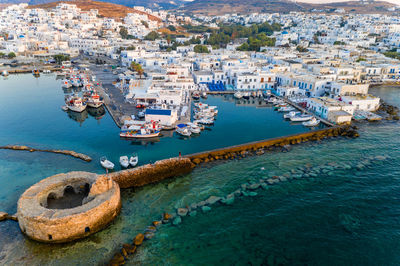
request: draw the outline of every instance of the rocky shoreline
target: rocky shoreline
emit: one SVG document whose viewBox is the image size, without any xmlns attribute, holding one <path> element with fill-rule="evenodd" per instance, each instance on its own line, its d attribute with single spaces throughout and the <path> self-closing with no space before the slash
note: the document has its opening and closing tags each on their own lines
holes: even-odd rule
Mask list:
<svg viewBox="0 0 400 266">
<path fill-rule="evenodd" d="M 43 152 L 49 152 L 53 153 L 62 154 L 74 157 L 85 161 L 88 162 L 92 161 L 92 159 L 90 156 L 80 153 L 74 152 L 76 151 L 62 150 L 42 149 L 38 149 L 26 146 L 20 145 L 7 145 L 5 146 L 0 146 L 0 149 L 19 150 L 23 151 L 36 152 L 34 151 Z"/>
</svg>

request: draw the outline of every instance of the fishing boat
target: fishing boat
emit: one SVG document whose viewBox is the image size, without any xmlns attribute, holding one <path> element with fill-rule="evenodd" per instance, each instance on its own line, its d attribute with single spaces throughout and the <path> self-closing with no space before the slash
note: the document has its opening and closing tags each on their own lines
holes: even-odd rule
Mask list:
<svg viewBox="0 0 400 266">
<path fill-rule="evenodd" d="M 300 114 L 302 115 L 298 115 L 290 118 L 291 121 L 294 122 L 302 122 L 307 121 L 313 118 L 313 116 L 305 114 Z"/>
<path fill-rule="evenodd" d="M 3 76 L 6 77 L 10 74 L 9 73 L 7 70 L 3 70 L 2 73 Z"/>
<path fill-rule="evenodd" d="M 70 96 L 72 97 L 68 97 L 65 102 L 68 109 L 75 112 L 83 112 L 86 108 L 86 104 L 83 102 L 81 97 L 75 96 Z"/>
<path fill-rule="evenodd" d="M 38 76 L 40 76 L 40 71 L 36 68 L 35 68 L 32 70 L 32 74 L 37 77 Z"/>
<path fill-rule="evenodd" d="M 303 125 L 309 127 L 313 127 L 319 125 L 320 121 L 321 120 L 319 120 L 314 117 L 310 120 L 302 123 Z"/>
<path fill-rule="evenodd" d="M 141 128 L 137 130 L 125 131 L 121 131 L 120 133 L 120 137 L 125 138 L 132 138 L 137 139 L 150 138 L 157 137 L 160 135 L 160 131 L 152 129 L 146 128 Z"/>
<path fill-rule="evenodd" d="M 137 116 L 139 117 L 137 118 L 144 118 L 145 117 L 145 113 L 146 112 L 142 111 L 140 112 L 139 112 Z"/>
<path fill-rule="evenodd" d="M 72 87 L 72 86 L 68 80 L 67 79 L 63 79 L 62 82 L 62 88 L 68 88 Z"/>
<path fill-rule="evenodd" d="M 97 92 L 92 92 L 85 100 L 86 104 L 90 107 L 97 108 L 101 107 L 104 103 L 103 99 L 101 98 Z"/>
<path fill-rule="evenodd" d="M 189 122 L 188 124 L 187 122 L 187 126 L 188 126 L 191 133 L 194 134 L 200 134 L 201 130 L 201 129 L 197 124 Z"/>
<path fill-rule="evenodd" d="M 202 118 L 204 119 L 199 119 L 194 121 L 194 123 L 206 125 L 210 125 L 214 124 L 214 120 L 208 119 L 206 119 Z"/>
<path fill-rule="evenodd" d="M 284 118 L 287 119 L 291 119 L 289 118 L 293 117 L 297 115 L 300 115 L 300 112 L 290 111 L 292 112 L 290 112 L 286 114 L 284 114 Z"/>
<path fill-rule="evenodd" d="M 207 99 L 208 97 L 207 93 L 206 92 L 202 92 L 201 95 L 201 96 L 203 99 Z"/>
<path fill-rule="evenodd" d="M 294 107 L 290 106 L 285 106 L 280 108 L 279 107 L 278 112 L 288 112 L 296 110 Z"/>
<path fill-rule="evenodd" d="M 234 98 L 239 99 L 240 99 L 244 96 L 243 95 L 240 91 L 234 93 Z"/>
<path fill-rule="evenodd" d="M 197 91 L 196 91 L 192 93 L 192 98 L 195 100 L 199 100 L 200 98 L 200 93 Z"/>
<path fill-rule="evenodd" d="M 114 164 L 110 161 L 104 156 L 100 158 L 100 162 L 101 166 L 108 170 L 108 169 L 112 170 L 110 169 L 114 169 Z"/>
<path fill-rule="evenodd" d="M 243 94 L 243 98 L 245 99 L 249 99 L 250 97 L 250 92 L 246 92 L 244 93 Z"/>
<path fill-rule="evenodd" d="M 191 136 L 192 132 L 191 132 L 189 127 L 185 124 L 178 124 L 176 127 L 176 133 L 178 133 L 180 135 L 187 137 Z"/>
<path fill-rule="evenodd" d="M 133 155 L 129 158 L 129 162 L 130 166 L 135 167 L 138 163 L 138 156 L 139 155 L 135 154 Z"/>
<path fill-rule="evenodd" d="M 120 164 L 123 168 L 128 168 L 129 166 L 129 161 L 128 156 L 121 156 L 119 160 Z"/>
<path fill-rule="evenodd" d="M 50 74 L 51 72 L 51 70 L 47 69 L 43 70 L 43 73 L 46 74 Z"/>
</svg>

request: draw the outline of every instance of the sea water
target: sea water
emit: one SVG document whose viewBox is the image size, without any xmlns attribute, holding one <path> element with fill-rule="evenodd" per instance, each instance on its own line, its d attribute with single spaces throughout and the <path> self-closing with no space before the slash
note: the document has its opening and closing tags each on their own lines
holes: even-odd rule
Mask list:
<svg viewBox="0 0 400 266">
<path fill-rule="evenodd" d="M 127 189 L 122 191 L 123 208 L 121 214 L 104 230 L 81 241 L 60 245 L 41 244 L 30 240 L 21 234 L 16 223 L 9 221 L 0 223 L 0 264 L 101 264 L 108 261 L 123 243 L 130 242 L 137 233 L 141 232 L 154 220 L 159 219 L 163 211 L 173 212 L 179 207 L 183 207 L 206 199 L 210 196 L 224 196 L 240 188 L 242 184 L 256 182 L 265 176 L 282 175 L 305 165 L 318 167 L 331 163 L 355 165 L 366 158 L 383 155 L 389 159 L 383 161 L 371 160 L 371 164 L 363 168 L 339 169 L 311 178 L 282 182 L 266 190 L 258 189 L 255 197 L 240 197 L 231 205 L 214 204 L 208 212 L 199 211 L 195 217 L 184 217 L 182 223 L 176 226 L 163 225 L 152 240 L 146 241 L 126 263 L 150 265 L 225 265 L 346 264 L 397 264 L 399 260 L 398 244 L 400 240 L 399 207 L 400 152 L 399 123 L 386 121 L 370 124 L 362 123 L 358 125 L 361 137 L 357 139 L 336 138 L 320 142 L 312 142 L 294 146 L 289 153 L 276 152 L 245 159 L 207 165 L 196 169 L 190 174 L 138 189 Z M 304 127 L 283 121 L 282 116 L 268 108 L 238 107 L 229 99 L 210 97 L 209 102 L 219 106 L 220 112 L 215 126 L 197 138 L 183 139 L 177 136 L 161 138 L 159 142 L 146 145 L 133 145 L 119 139 L 117 129 L 108 115 L 98 120 L 88 117 L 81 125 L 60 110 L 63 100 L 59 85 L 51 76 L 35 80 L 29 75 L 9 77 L 7 89 L 3 87 L 4 81 L 0 81 L 0 89 L 9 99 L 0 98 L 1 144 L 20 144 L 43 147 L 73 149 L 97 158 L 105 154 L 116 159 L 120 154 L 138 150 L 148 160 L 172 156 L 178 149 L 187 153 L 305 131 Z M 34 152 L 0 151 L 0 210 L 14 213 L 19 195 L 28 187 L 44 177 L 73 170 L 101 171 L 97 162 L 87 163 L 61 155 Z M 400 90 L 393 87 L 373 90 L 388 102 L 400 106 Z M 19 138 L 14 126 L 32 132 Z M 14 97 L 20 91 L 29 95 L 30 101 Z M 26 128 L 9 120 L 11 116 L 22 123 L 26 122 Z M 38 96 L 43 102 L 42 107 L 50 106 L 44 111 L 39 111 Z M 49 137 L 51 130 L 61 133 L 62 137 Z M 42 90 L 53 97 L 40 97 Z M 36 93 L 29 91 L 35 87 Z"/>
</svg>

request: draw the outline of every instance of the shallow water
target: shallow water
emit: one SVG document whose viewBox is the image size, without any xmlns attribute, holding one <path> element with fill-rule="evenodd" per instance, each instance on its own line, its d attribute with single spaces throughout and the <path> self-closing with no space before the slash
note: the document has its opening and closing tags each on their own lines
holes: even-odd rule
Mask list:
<svg viewBox="0 0 400 266">
<path fill-rule="evenodd" d="M 64 245 L 44 245 L 27 239 L 22 235 L 15 222 L 0 223 L 0 264 L 52 264 L 56 265 L 75 264 L 100 264 L 108 261 L 124 242 L 128 242 L 165 211 L 173 212 L 177 208 L 207 199 L 211 195 L 224 196 L 238 189 L 243 183 L 254 182 L 265 176 L 285 174 L 295 168 L 309 164 L 316 167 L 332 162 L 355 165 L 368 156 L 387 155 L 391 158 L 384 161 L 372 160 L 372 164 L 360 170 L 355 168 L 334 170 L 327 174 L 321 174 L 316 177 L 282 182 L 266 190 L 258 189 L 255 197 L 236 197 L 234 204 L 227 206 L 215 204 L 209 212 L 198 211 L 196 217 L 185 217 L 179 226 L 163 225 L 153 239 L 146 242 L 127 263 L 150 265 L 209 265 L 312 264 L 336 265 L 340 264 L 397 265 L 400 258 L 397 244 L 400 240 L 399 208 L 400 149 L 399 124 L 394 122 L 378 122 L 371 125 L 360 123 L 359 130 L 361 137 L 357 139 L 336 138 L 318 143 L 308 143 L 296 146 L 288 153 L 272 153 L 240 160 L 208 165 L 197 169 L 191 174 L 135 190 L 131 189 L 122 190 L 123 206 L 121 214 L 108 228 L 84 240 Z M 100 171 L 97 163 L 87 163 L 71 158 L 54 154 L 0 151 L 0 209 L 13 213 L 18 196 L 30 185 L 44 177 L 57 173 L 73 170 Z M 80 126 L 74 121 L 67 126 L 79 131 L 89 123 L 88 130 L 99 131 L 116 130 L 107 114 L 97 127 L 96 119 L 88 119 Z M 390 88 L 373 91 L 382 95 L 385 101 L 400 106 L 400 90 Z M 80 147 L 83 153 L 91 147 L 90 138 L 83 137 L 76 143 L 66 140 L 62 144 L 72 148 Z M 27 134 L 28 142 L 37 145 L 59 145 L 38 136 L 34 138 Z M 155 150 L 171 140 L 192 144 L 192 140 L 182 140 L 176 137 L 163 139 L 148 149 Z M 65 116 L 59 108 L 62 103 L 62 95 L 59 102 L 54 105 L 55 111 Z M 220 116 L 211 133 L 216 133 L 218 124 L 225 116 Z M 5 136 L 2 127 L 0 140 L 9 140 L 9 136 Z M 97 156 L 95 147 L 88 155 Z M 281 121 L 280 115 L 272 112 L 275 117 Z M 240 107 L 245 111 L 255 107 Z M 114 143 L 126 143 L 118 138 Z M 280 127 L 289 123 L 284 121 Z"/>
</svg>

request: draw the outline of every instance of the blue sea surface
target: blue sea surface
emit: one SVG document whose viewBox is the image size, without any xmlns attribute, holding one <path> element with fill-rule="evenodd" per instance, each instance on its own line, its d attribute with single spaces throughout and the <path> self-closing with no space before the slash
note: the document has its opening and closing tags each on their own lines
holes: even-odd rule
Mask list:
<svg viewBox="0 0 400 266">
<path fill-rule="evenodd" d="M 277 184 L 266 190 L 258 189 L 253 197 L 237 197 L 232 205 L 214 204 L 208 212 L 198 211 L 195 217 L 184 217 L 182 223 L 176 226 L 163 225 L 152 240 L 146 241 L 128 261 L 127 265 L 289 265 L 397 265 L 400 258 L 398 245 L 400 238 L 400 167 L 399 122 L 383 121 L 371 124 L 358 123 L 360 139 L 339 138 L 296 145 L 287 153 L 273 152 L 254 157 L 206 165 L 196 169 L 190 174 L 138 189 L 127 189 L 122 191 L 123 205 L 122 212 L 108 228 L 83 240 L 63 245 L 48 245 L 29 240 L 20 232 L 17 223 L 10 221 L 0 223 L 0 264 L 60 265 L 71 264 L 77 265 L 104 264 L 127 242 L 131 242 L 135 235 L 141 232 L 165 211 L 173 213 L 176 209 L 204 200 L 211 196 L 225 196 L 241 187 L 245 183 L 249 184 L 273 175 L 286 175 L 295 169 L 307 166 L 318 169 L 330 164 L 347 165 L 351 168 L 338 168 L 311 178 L 295 179 Z M 63 93 L 54 76 L 43 76 L 36 80 L 30 75 L 18 75 L 0 81 L 0 145 L 20 144 L 38 147 L 70 149 L 90 155 L 96 159 L 90 164 L 76 159 L 57 154 L 0 150 L 0 211 L 15 212 L 17 199 L 25 189 L 43 178 L 57 173 L 78 170 L 102 172 L 97 159 L 104 154 L 116 161 L 119 155 L 137 152 L 144 162 L 176 155 L 179 150 L 184 154 L 305 131 L 304 127 L 283 120 L 281 114 L 264 107 L 236 106 L 230 98 L 210 97 L 208 103 L 219 106 L 220 113 L 214 127 L 195 138 L 183 139 L 177 136 L 159 138 L 159 142 L 140 145 L 119 139 L 118 131 L 108 113 L 98 121 L 90 115 L 81 124 L 70 118 L 60 107 L 63 103 Z M 393 87 L 384 87 L 371 90 L 389 103 L 400 106 L 400 89 Z M 367 162 L 366 166 L 359 167 L 359 162 Z M 385 160 L 376 159 L 384 156 Z"/>
</svg>

